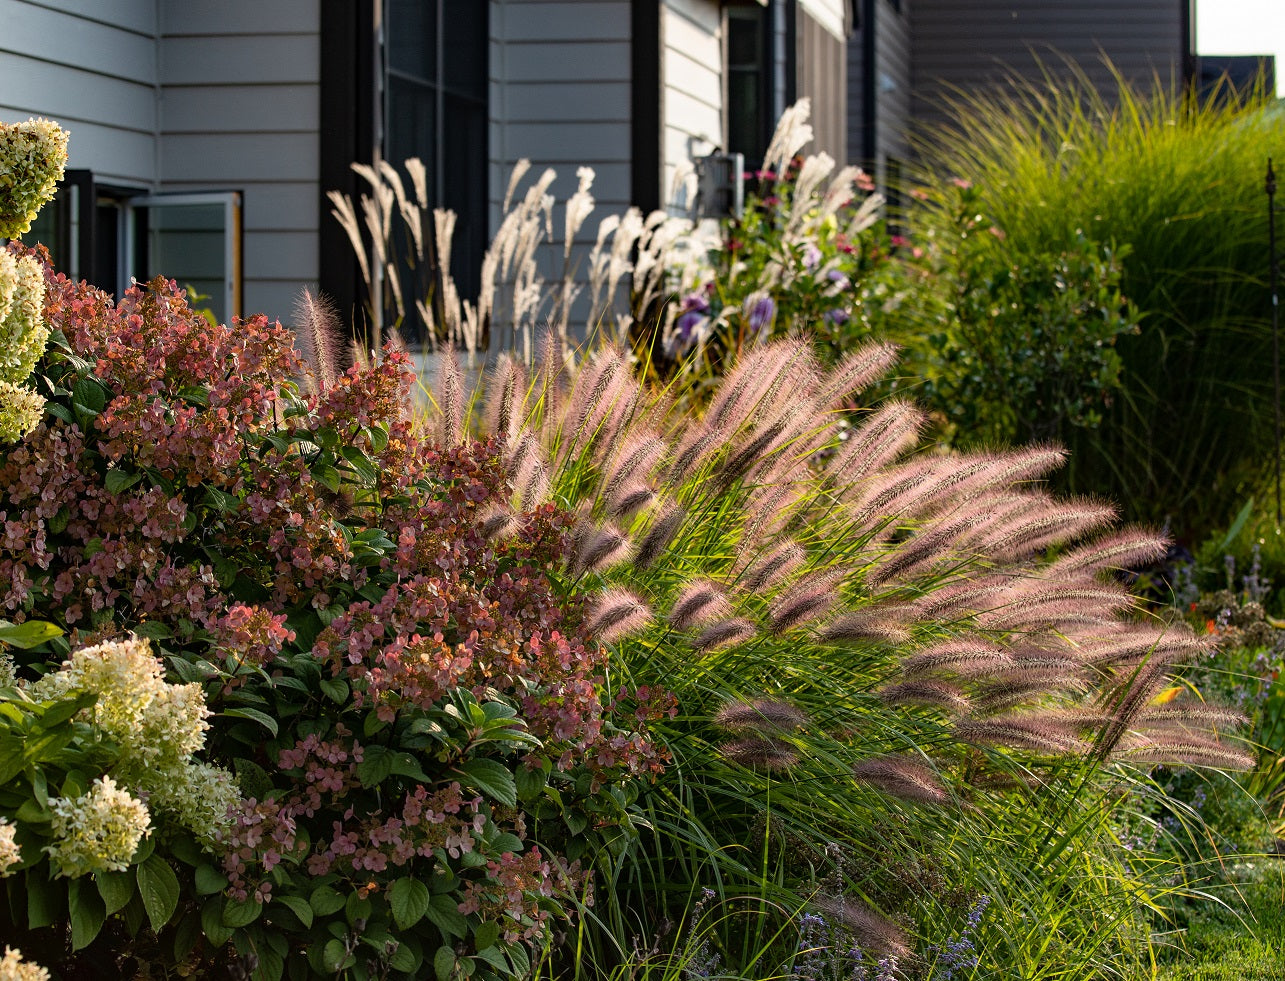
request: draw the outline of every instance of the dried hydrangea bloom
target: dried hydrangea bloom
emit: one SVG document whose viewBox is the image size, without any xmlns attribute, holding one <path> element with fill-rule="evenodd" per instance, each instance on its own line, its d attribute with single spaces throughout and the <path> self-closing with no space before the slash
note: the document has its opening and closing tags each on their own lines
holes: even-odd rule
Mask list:
<svg viewBox="0 0 1285 981">
<path fill-rule="evenodd" d="M 0 878 L 7 876 L 15 866 L 22 862 L 20 849 L 15 840 L 15 827 L 4 818 L 0 818 Z"/>
<path fill-rule="evenodd" d="M 0 237 L 15 238 L 30 230 L 31 221 L 42 206 L 54 197 L 57 183 L 63 176 L 67 158 L 68 133 L 49 120 L 38 118 L 19 123 L 9 124 L 0 123 Z"/>
<path fill-rule="evenodd" d="M 45 847 L 57 876 L 76 877 L 102 871 L 122 871 L 126 869 L 140 842 L 150 831 L 150 818 L 146 804 L 116 786 L 112 777 L 104 776 L 96 780 L 87 793 L 77 798 L 53 797 L 48 801 L 52 816 L 53 844 Z"/>
<path fill-rule="evenodd" d="M 6 946 L 4 955 L 0 960 L 0 981 L 49 981 L 50 977 L 49 972 L 44 968 L 36 963 L 24 961 L 21 952 L 17 949 Z"/>
</svg>

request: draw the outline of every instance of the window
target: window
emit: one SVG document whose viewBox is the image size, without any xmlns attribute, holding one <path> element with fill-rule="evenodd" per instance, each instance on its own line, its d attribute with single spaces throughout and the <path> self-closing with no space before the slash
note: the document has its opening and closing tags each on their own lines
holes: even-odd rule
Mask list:
<svg viewBox="0 0 1285 981">
<path fill-rule="evenodd" d="M 382 154 L 395 167 L 409 157 L 419 157 L 425 164 L 430 205 L 454 210 L 458 216 L 452 243 L 451 272 L 463 297 L 476 296 L 480 283 L 480 262 L 488 242 L 488 168 L 489 4 L 476 0 L 385 0 L 382 30 L 384 66 Z M 405 325 L 404 333 L 410 340 L 419 336 L 418 322 Z"/>
<path fill-rule="evenodd" d="M 727 152 L 743 154 L 748 166 L 756 168 L 761 165 L 771 134 L 771 78 L 768 70 L 770 45 L 769 10 L 756 3 L 743 6 L 729 6 L 726 11 L 727 117 Z"/>
<path fill-rule="evenodd" d="M 68 170 L 53 201 L 40 212 L 23 242 L 45 244 L 57 269 L 74 279 L 83 279 L 119 297 L 134 278 L 144 282 L 160 274 L 207 297 L 195 305 L 211 308 L 221 323 L 241 314 L 241 194 L 233 191 L 192 194 L 144 194 L 135 189 L 97 183 L 89 170 Z"/>
</svg>

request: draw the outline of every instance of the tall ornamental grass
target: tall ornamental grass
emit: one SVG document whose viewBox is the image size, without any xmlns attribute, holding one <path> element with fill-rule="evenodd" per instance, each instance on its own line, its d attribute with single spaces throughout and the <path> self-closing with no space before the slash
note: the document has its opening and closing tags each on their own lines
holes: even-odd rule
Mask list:
<svg viewBox="0 0 1285 981">
<path fill-rule="evenodd" d="M 1078 249 L 1087 241 L 1120 261 L 1119 290 L 1137 311 L 1141 331 L 1118 336 L 1119 388 L 1099 400 L 1100 426 L 1069 426 L 1065 436 L 1072 454 L 1063 479 L 1071 491 L 1106 493 L 1131 517 L 1171 521 L 1177 530 L 1204 527 L 1232 512 L 1238 480 L 1270 463 L 1272 452 L 1272 359 L 1264 174 L 1268 157 L 1285 152 L 1282 113 L 1260 90 L 1198 101 L 1158 83 L 1146 91 L 1119 79 L 1108 101 L 1079 73 L 1065 72 L 994 94 L 961 94 L 950 104 L 957 122 L 924 137 L 922 148 L 929 206 L 914 208 L 909 222 L 916 232 L 939 240 L 960 234 L 952 208 L 935 205 L 955 192 L 950 179 L 968 185 L 979 233 L 998 228 L 1004 238 L 995 248 L 994 276 Z M 1040 365 L 1051 352 L 1013 348 L 1011 371 L 1019 379 L 1032 357 Z M 943 327 L 911 317 L 901 329 L 910 334 L 939 334 Z M 1080 383 L 1091 388 L 1102 380 L 1096 369 Z"/>
</svg>

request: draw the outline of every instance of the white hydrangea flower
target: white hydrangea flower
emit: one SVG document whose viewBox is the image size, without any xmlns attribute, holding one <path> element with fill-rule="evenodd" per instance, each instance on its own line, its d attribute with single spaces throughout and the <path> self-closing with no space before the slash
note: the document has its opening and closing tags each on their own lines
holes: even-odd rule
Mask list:
<svg viewBox="0 0 1285 981">
<path fill-rule="evenodd" d="M 15 442 L 28 434 L 38 425 L 43 417 L 45 401 L 43 397 L 21 386 L 5 381 L 0 381 L 0 442 Z"/>
<path fill-rule="evenodd" d="M 25 962 L 20 951 L 6 945 L 4 955 L 0 960 L 0 981 L 49 981 L 50 977 L 49 972 L 38 964 L 31 962 Z"/>
<path fill-rule="evenodd" d="M 44 274 L 38 262 L 31 256 L 15 257 L 10 269 L 0 268 L 0 277 L 11 276 L 13 282 L 7 312 L 0 320 L 0 380 L 20 384 L 30 376 L 35 365 L 45 350 L 50 332 L 42 317 L 45 292 Z M 3 299 L 4 288 L 0 286 L 0 300 Z"/>
<path fill-rule="evenodd" d="M 156 812 L 169 814 L 180 824 L 199 838 L 208 846 L 216 842 L 218 833 L 229 824 L 228 810 L 240 802 L 240 793 L 231 772 L 205 763 L 197 762 L 169 772 L 166 780 L 158 782 L 149 799 L 149 806 Z"/>
<path fill-rule="evenodd" d="M 203 745 L 208 713 L 199 683 L 171 687 L 164 681 L 162 664 L 152 653 L 147 640 L 132 638 L 122 641 L 108 642 L 75 651 L 60 671 L 46 676 L 31 686 L 32 695 L 40 699 L 58 698 L 80 690 L 96 693 L 99 701 L 89 710 L 91 721 L 121 745 L 127 769 L 141 773 L 146 770 L 175 769 Z"/>
<path fill-rule="evenodd" d="M 100 871 L 122 871 L 126 869 L 142 838 L 150 833 L 150 816 L 145 804 L 117 786 L 112 777 L 104 776 L 97 779 L 85 795 L 75 798 L 51 798 L 48 805 L 53 813 L 52 824 L 54 843 L 45 849 L 58 876 L 76 877 Z"/>
<path fill-rule="evenodd" d="M 4 818 L 0 818 L 0 878 L 6 877 L 16 865 L 22 862 L 20 849 L 15 840 L 15 827 Z"/>
<path fill-rule="evenodd" d="M 68 133 L 52 121 L 40 118 L 14 124 L 0 124 L 0 237 L 15 238 L 28 231 L 32 220 L 41 207 L 54 197 L 57 182 L 63 177 L 67 158 Z"/>
<path fill-rule="evenodd" d="M 18 683 L 15 666 L 12 656 L 5 652 L 0 650 L 0 688 L 7 687 L 16 687 Z"/>
</svg>

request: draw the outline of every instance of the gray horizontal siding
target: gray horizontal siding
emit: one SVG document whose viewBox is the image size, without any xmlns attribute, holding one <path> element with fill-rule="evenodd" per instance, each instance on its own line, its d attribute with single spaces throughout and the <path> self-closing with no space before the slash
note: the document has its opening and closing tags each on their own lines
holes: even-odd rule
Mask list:
<svg viewBox="0 0 1285 981">
<path fill-rule="evenodd" d="M 549 82 L 506 86 L 500 90 L 504 113 L 507 118 L 536 122 L 563 120 L 577 122 L 617 122 L 629 119 L 631 90 L 628 82 L 602 82 L 589 86 L 573 82 Z"/>
<path fill-rule="evenodd" d="M 613 41 L 629 42 L 630 34 L 630 11 L 628 2 L 527 2 L 506 4 L 494 34 L 497 38 L 508 41 L 533 42 L 572 41 L 588 37 L 598 42 Z"/>
<path fill-rule="evenodd" d="M 1102 0 L 1094 2 L 1050 3 L 1039 0 L 977 0 L 963 8 L 952 0 L 916 0 L 912 9 L 914 114 L 931 123 L 948 117 L 940 100 L 951 92 L 979 93 L 999 86 L 1010 76 L 1039 79 L 1041 62 L 1056 74 L 1063 72 L 1063 57 L 1077 64 L 1108 99 L 1115 86 L 1110 72 L 1101 62 L 1104 54 L 1126 78 L 1147 85 L 1157 72 L 1162 81 L 1179 80 L 1182 65 L 1180 4 L 1174 0 L 1132 0 L 1127 4 Z"/>
<path fill-rule="evenodd" d="M 587 39 L 576 43 L 506 43 L 504 52 L 505 72 L 503 79 L 509 83 L 574 81 L 578 82 L 615 81 L 628 77 L 630 46 L 624 42 L 598 42 Z"/>
<path fill-rule="evenodd" d="M 217 4 L 192 4 L 179 0 L 161 0 L 160 78 L 163 86 L 160 119 L 160 172 L 165 189 L 189 191 L 227 189 L 243 191 L 243 312 L 287 320 L 300 289 L 317 281 L 321 212 L 319 146 L 320 11 L 318 0 L 224 0 Z"/>
<path fill-rule="evenodd" d="M 102 181 L 152 189 L 157 179 L 156 156 L 157 110 L 155 88 L 157 65 L 154 34 L 156 27 L 154 0 L 106 0 L 52 4 L 19 0 L 0 0 L 0 118 L 10 122 L 37 115 L 53 118 L 70 131 L 69 167 L 93 170 Z"/>
</svg>

